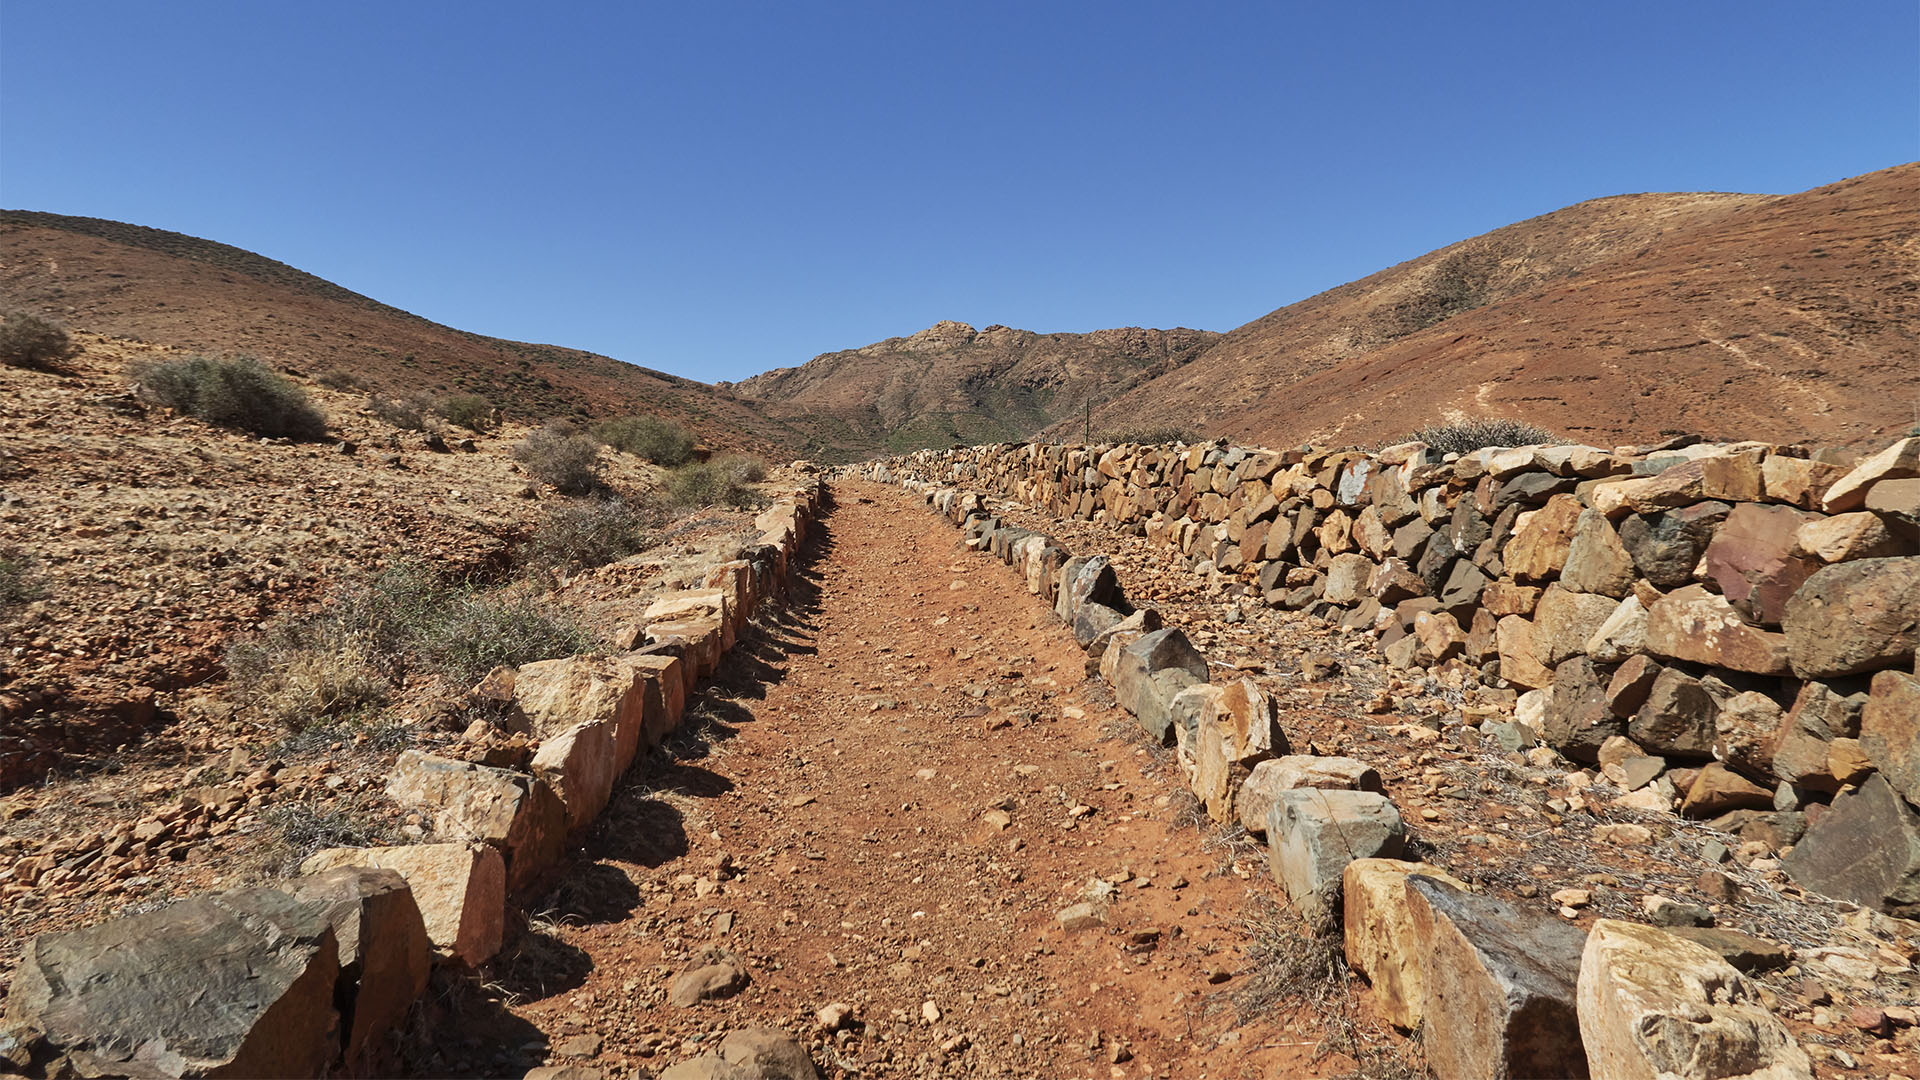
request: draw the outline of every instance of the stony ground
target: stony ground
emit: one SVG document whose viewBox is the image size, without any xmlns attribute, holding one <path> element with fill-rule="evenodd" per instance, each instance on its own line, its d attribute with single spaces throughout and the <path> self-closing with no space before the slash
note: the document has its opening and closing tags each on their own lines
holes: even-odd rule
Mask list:
<svg viewBox="0 0 1920 1080">
<path fill-rule="evenodd" d="M 958 533 L 892 488 L 844 485 L 800 604 L 733 655 L 679 742 L 635 771 L 556 888 L 531 906 L 529 929 L 489 974 L 506 1013 L 472 1000 L 451 1007 L 418 1068 L 467 1075 L 512 1075 L 544 1061 L 580 1061 L 619 1077 L 667 1065 L 736 1026 L 766 1024 L 811 1036 L 829 1076 L 1229 1077 L 1342 1075 L 1354 1064 L 1321 1044 L 1342 1036 L 1296 1004 L 1245 1012 L 1260 985 L 1245 923 L 1272 893 L 1262 860 L 1248 847 L 1213 842 L 1198 830 L 1169 760 L 1136 740 L 1132 723 L 1084 672 L 1085 654 L 1007 566 L 961 548 Z M 673 978 L 726 953 L 752 978 L 739 995 L 682 1008 L 666 999 Z M 1068 931 L 1057 913 L 1091 899 L 1101 923 Z M 851 1006 L 851 1023 L 828 1035 L 815 1013 L 835 1003 Z"/>
</svg>

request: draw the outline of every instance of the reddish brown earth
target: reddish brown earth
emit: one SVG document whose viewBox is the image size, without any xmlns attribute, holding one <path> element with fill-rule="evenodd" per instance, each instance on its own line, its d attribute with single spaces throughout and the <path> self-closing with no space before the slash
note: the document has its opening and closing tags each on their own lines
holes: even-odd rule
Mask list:
<svg viewBox="0 0 1920 1080">
<path fill-rule="evenodd" d="M 762 452 L 789 459 L 800 454 L 803 442 L 793 431 L 712 386 L 575 349 L 490 338 L 434 323 L 259 255 L 216 242 L 120 222 L 19 211 L 0 211 L 0 294 L 7 308 L 23 308 L 75 329 L 188 350 L 249 353 L 276 367 L 292 367 L 312 376 L 343 371 L 388 394 L 480 394 L 521 422 L 557 416 L 607 417 L 649 412 L 682 421 L 713 447 Z"/>
<path fill-rule="evenodd" d="M 1298 1006 L 1275 1008 L 1242 1022 L 1233 1002 L 1251 983 L 1242 922 L 1272 890 L 1250 848 L 1202 842 L 1167 759 L 1135 741 L 1136 726 L 1084 672 L 1084 652 L 1008 567 L 960 548 L 956 531 L 892 488 L 844 486 L 799 605 L 735 651 L 677 742 L 636 769 L 557 888 L 528 906 L 538 920 L 487 976 L 518 1024 L 475 1005 L 471 1021 L 444 1027 L 424 1072 L 514 1076 L 583 1034 L 603 1041 L 589 1063 L 598 1068 L 663 1067 L 734 1028 L 761 1023 L 813 1038 L 826 1076 L 1265 1077 L 1341 1074 L 1351 1062 L 1315 1053 L 1327 1032 Z M 713 947 L 743 959 L 754 980 L 740 996 L 681 1009 L 664 1000 L 669 981 Z M 1096 878 L 1113 884 L 1103 927 L 1066 933 L 1055 913 L 1085 899 Z M 814 1012 L 835 1001 L 855 1006 L 855 1030 L 831 1041 L 817 1032 Z M 982 816 L 998 807 L 1011 819 L 1003 828 Z"/>
<path fill-rule="evenodd" d="M 1197 360 L 1097 409 L 1094 426 L 1166 421 L 1196 424 L 1206 433 L 1274 446 L 1311 442 L 1370 446 L 1459 415 L 1511 417 L 1598 445 L 1653 441 L 1672 432 L 1791 442 L 1875 444 L 1920 425 L 1920 164 L 1907 164 L 1793 195 L 1629 195 L 1586 202 L 1470 239 L 1286 307 L 1231 332 Z M 1054 433 L 1078 437 L 1072 424 Z"/>
</svg>

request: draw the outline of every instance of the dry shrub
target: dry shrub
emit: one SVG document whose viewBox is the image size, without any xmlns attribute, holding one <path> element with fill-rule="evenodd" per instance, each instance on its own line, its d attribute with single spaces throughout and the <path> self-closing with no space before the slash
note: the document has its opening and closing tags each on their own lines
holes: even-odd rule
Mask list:
<svg viewBox="0 0 1920 1080">
<path fill-rule="evenodd" d="M 0 614 L 44 595 L 44 585 L 35 560 L 25 551 L 14 547 L 0 546 Z"/>
<path fill-rule="evenodd" d="M 311 404 L 303 390 L 249 356 L 221 357 L 197 356 L 140 366 L 134 373 L 142 395 L 154 402 L 211 424 L 267 436 L 312 440 L 326 435 L 326 416 Z"/>
<path fill-rule="evenodd" d="M 1560 438 L 1547 430 L 1519 421 L 1501 418 L 1480 418 L 1453 423 L 1422 428 L 1400 441 L 1419 441 L 1442 453 L 1464 454 L 1487 447 L 1504 448 L 1556 443 Z"/>
<path fill-rule="evenodd" d="M 727 455 L 707 461 L 689 464 L 673 471 L 667 482 L 668 497 L 674 506 L 687 509 L 715 506 L 749 509 L 761 504 L 761 496 L 750 485 L 765 479 L 768 466 L 758 458 L 740 455 Z"/>
<path fill-rule="evenodd" d="M 9 366 L 47 371 L 56 370 L 59 362 L 71 356 L 74 350 L 66 331 L 52 322 L 24 312 L 14 311 L 6 314 L 0 324 L 0 363 Z"/>
<path fill-rule="evenodd" d="M 476 432 L 482 432 L 488 428 L 493 409 L 491 404 L 485 397 L 474 394 L 459 394 L 442 399 L 435 407 L 437 413 L 449 423 Z"/>
<path fill-rule="evenodd" d="M 522 564 L 535 569 L 575 571 L 609 564 L 654 546 L 663 515 L 649 505 L 620 498 L 590 499 L 553 506 L 533 533 L 522 553 Z"/>
<path fill-rule="evenodd" d="M 377 418 L 399 430 L 416 431 L 425 430 L 427 414 L 425 404 L 416 398 L 394 398 L 375 393 L 369 396 L 365 408 Z"/>
<path fill-rule="evenodd" d="M 669 467 L 682 465 L 692 459 L 695 443 L 694 435 L 685 427 L 673 421 L 657 417 L 641 415 L 609 420 L 595 426 L 592 433 L 608 446 L 620 451 L 638 456 L 655 464 Z"/>
<path fill-rule="evenodd" d="M 604 464 L 601 457 L 601 443 L 568 422 L 556 421 L 543 426 L 514 447 L 513 455 L 536 481 L 550 485 L 563 494 L 580 495 L 592 493 L 601 487 Z"/>
</svg>

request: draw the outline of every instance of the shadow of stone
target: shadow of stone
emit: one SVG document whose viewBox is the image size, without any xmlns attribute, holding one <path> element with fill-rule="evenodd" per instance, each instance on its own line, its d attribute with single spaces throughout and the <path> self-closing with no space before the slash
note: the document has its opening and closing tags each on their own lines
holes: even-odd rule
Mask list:
<svg viewBox="0 0 1920 1080">
<path fill-rule="evenodd" d="M 604 862 L 583 862 L 574 865 L 560 881 L 539 900 L 537 909 L 540 917 L 557 922 L 588 925 L 622 921 L 641 905 L 640 891 L 630 878 L 617 867 Z"/>
<path fill-rule="evenodd" d="M 426 994 L 415 1005 L 399 1043 L 396 1069 L 380 1068 L 374 1075 L 501 1077 L 519 1077 L 545 1063 L 548 1050 L 548 1037 L 536 1026 L 510 1012 L 500 988 L 487 986 L 483 976 L 436 968 Z"/>
<path fill-rule="evenodd" d="M 529 923 L 490 965 L 491 984 L 518 1002 L 537 1001 L 575 989 L 584 984 L 594 968 L 589 954 L 534 923 Z"/>
</svg>

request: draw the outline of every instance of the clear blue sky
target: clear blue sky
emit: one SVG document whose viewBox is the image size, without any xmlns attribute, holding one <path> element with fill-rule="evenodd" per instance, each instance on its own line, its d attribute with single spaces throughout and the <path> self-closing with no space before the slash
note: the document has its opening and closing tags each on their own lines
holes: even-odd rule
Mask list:
<svg viewBox="0 0 1920 1080">
<path fill-rule="evenodd" d="M 704 380 L 730 379 L 921 328 L 941 318 L 1055 331 L 1134 325 L 1228 329 L 1284 304 L 1472 234 L 1591 197 L 1649 190 L 1795 191 L 1920 157 L 1920 7 L 1911 0 L 1447 3 L 580 3 L 0 0 L 0 205 L 130 221 L 234 243 L 462 330 L 581 347 Z"/>
</svg>

